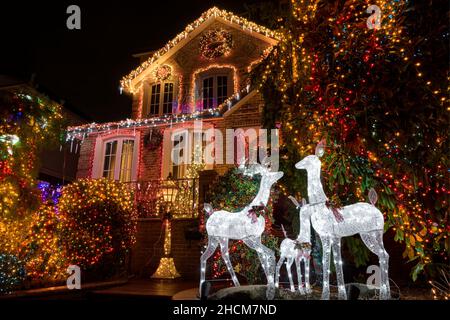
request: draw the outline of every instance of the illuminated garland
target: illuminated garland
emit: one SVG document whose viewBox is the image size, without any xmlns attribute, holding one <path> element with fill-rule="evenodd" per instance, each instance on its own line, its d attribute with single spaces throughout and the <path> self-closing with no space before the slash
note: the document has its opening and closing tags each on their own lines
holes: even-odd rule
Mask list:
<svg viewBox="0 0 450 320">
<path fill-rule="evenodd" d="M 233 43 L 232 40 L 232 35 L 227 31 L 223 29 L 213 29 L 205 32 L 200 39 L 199 44 L 200 53 L 204 57 L 208 59 L 213 59 L 227 55 L 231 51 Z"/>
</svg>

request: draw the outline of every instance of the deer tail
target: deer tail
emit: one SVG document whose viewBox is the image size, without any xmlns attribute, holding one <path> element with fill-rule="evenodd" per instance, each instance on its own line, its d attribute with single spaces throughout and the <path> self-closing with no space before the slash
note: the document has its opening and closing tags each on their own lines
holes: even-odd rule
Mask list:
<svg viewBox="0 0 450 320">
<path fill-rule="evenodd" d="M 285 230 L 283 225 L 281 223 L 281 227 L 285 238 L 287 238 L 287 235 L 286 230 Z"/>
<path fill-rule="evenodd" d="M 370 203 L 371 203 L 374 207 L 378 199 L 378 197 L 377 193 L 374 188 L 370 188 L 368 195 Z"/>
<path fill-rule="evenodd" d="M 213 206 L 212 208 L 211 204 L 207 203 L 204 203 L 204 209 L 207 214 L 210 215 L 213 213 Z"/>
</svg>

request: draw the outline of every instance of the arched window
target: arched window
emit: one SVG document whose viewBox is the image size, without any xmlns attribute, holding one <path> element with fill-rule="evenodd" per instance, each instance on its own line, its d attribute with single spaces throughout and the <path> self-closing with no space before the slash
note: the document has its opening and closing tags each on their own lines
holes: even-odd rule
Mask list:
<svg viewBox="0 0 450 320">
<path fill-rule="evenodd" d="M 104 141 L 102 154 L 103 164 L 101 168 L 101 177 L 124 182 L 132 181 L 135 166 L 136 152 L 135 139 L 131 137 L 122 137 L 120 138 L 116 138 Z"/>
<path fill-rule="evenodd" d="M 231 91 L 228 84 L 229 80 L 229 74 L 215 74 L 213 75 L 207 75 L 203 77 L 201 82 L 202 86 L 201 92 L 202 96 L 202 108 L 205 109 L 215 108 L 224 102 L 229 96 Z"/>
</svg>

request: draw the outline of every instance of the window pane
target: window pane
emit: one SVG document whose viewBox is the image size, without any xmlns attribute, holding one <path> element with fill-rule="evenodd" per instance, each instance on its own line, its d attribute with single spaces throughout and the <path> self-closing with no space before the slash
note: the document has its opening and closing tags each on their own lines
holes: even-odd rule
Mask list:
<svg viewBox="0 0 450 320">
<path fill-rule="evenodd" d="M 134 140 L 125 140 L 123 141 L 122 150 L 120 167 L 120 171 L 119 180 L 123 182 L 131 181 L 132 177 L 133 152 L 134 146 Z"/>
<path fill-rule="evenodd" d="M 149 116 L 159 115 L 160 95 L 161 86 L 160 84 L 156 84 L 152 86 L 152 90 L 150 102 L 150 109 Z"/>
<path fill-rule="evenodd" d="M 207 109 L 215 107 L 214 106 L 213 99 L 214 101 L 213 84 L 213 77 L 211 77 L 203 80 L 203 109 Z"/>
<path fill-rule="evenodd" d="M 223 103 L 228 97 L 227 82 L 227 76 L 218 76 L 217 79 L 217 105 L 219 105 Z"/>
<path fill-rule="evenodd" d="M 174 86 L 173 83 L 165 83 L 164 86 L 164 90 L 163 109 L 163 113 L 172 113 L 173 93 Z"/>
<path fill-rule="evenodd" d="M 106 142 L 105 151 L 104 162 L 103 177 L 110 179 L 114 179 L 115 159 L 116 159 L 117 147 L 117 141 L 112 141 L 107 143 Z"/>
</svg>

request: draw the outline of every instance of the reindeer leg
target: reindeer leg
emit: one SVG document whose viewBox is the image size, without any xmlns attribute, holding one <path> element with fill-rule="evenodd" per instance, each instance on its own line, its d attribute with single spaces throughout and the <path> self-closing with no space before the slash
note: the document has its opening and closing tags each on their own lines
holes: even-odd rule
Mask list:
<svg viewBox="0 0 450 320">
<path fill-rule="evenodd" d="M 338 299 L 342 300 L 346 300 L 347 298 L 344 279 L 342 264 L 343 266 L 341 255 L 341 239 L 336 237 L 337 238 L 334 238 L 332 243 L 334 260 L 335 267 L 336 271 L 336 275 L 338 284 Z"/>
<path fill-rule="evenodd" d="M 277 288 L 279 287 L 279 283 L 280 269 L 283 263 L 286 258 L 284 255 L 281 255 L 279 260 L 278 260 L 276 268 L 275 281 L 275 285 Z"/>
<path fill-rule="evenodd" d="M 243 240 L 245 244 L 256 251 L 266 275 L 268 284 L 268 287 L 266 292 L 266 296 L 268 300 L 272 300 L 274 298 L 275 292 L 274 276 L 275 270 L 275 256 L 274 252 L 262 244 L 260 237 L 256 237 L 248 237 Z"/>
<path fill-rule="evenodd" d="M 368 249 L 379 257 L 379 261 L 381 272 L 380 295 L 380 299 L 390 299 L 390 287 L 388 273 L 389 260 L 389 256 L 384 247 L 383 240 L 383 231 L 379 230 L 368 233 L 360 234 L 363 241 L 368 248 Z"/>
<path fill-rule="evenodd" d="M 232 280 L 235 286 L 240 286 L 240 284 L 236 276 L 232 265 L 230 259 L 229 255 L 228 242 L 229 240 L 226 238 L 220 238 L 219 242 L 220 242 L 221 251 L 222 257 L 226 265 L 228 270 L 232 277 Z"/>
<path fill-rule="evenodd" d="M 305 282 L 306 292 L 307 294 L 311 294 L 312 291 L 310 285 L 310 281 L 309 277 L 310 275 L 310 262 L 311 252 L 309 249 L 307 252 L 307 257 L 304 258 L 305 276 Z"/>
<path fill-rule="evenodd" d="M 199 295 L 201 299 L 202 291 L 202 286 L 205 280 L 206 267 L 206 263 L 207 261 L 212 255 L 215 251 L 217 247 L 219 242 L 218 238 L 213 236 L 209 236 L 208 239 L 208 245 L 205 251 L 202 255 L 200 259 L 201 270 L 200 275 Z"/>
<path fill-rule="evenodd" d="M 298 255 L 298 250 L 297 253 L 296 258 L 295 258 L 298 282 L 298 289 L 299 291 L 302 295 L 305 294 L 303 287 L 303 282 L 302 278 L 301 265 L 302 258 Z"/>
<path fill-rule="evenodd" d="M 321 299 L 324 300 L 329 300 L 330 292 L 329 284 L 330 266 L 330 258 L 331 244 L 331 240 L 329 237 L 323 236 L 325 237 L 321 237 L 322 245 L 322 254 L 323 276 L 323 282 L 322 295 Z"/>
<path fill-rule="evenodd" d="M 286 265 L 288 276 L 290 284 L 290 290 L 291 292 L 295 292 L 295 287 L 293 281 L 291 268 L 293 263 L 294 259 L 293 257 L 288 257 Z"/>
</svg>

